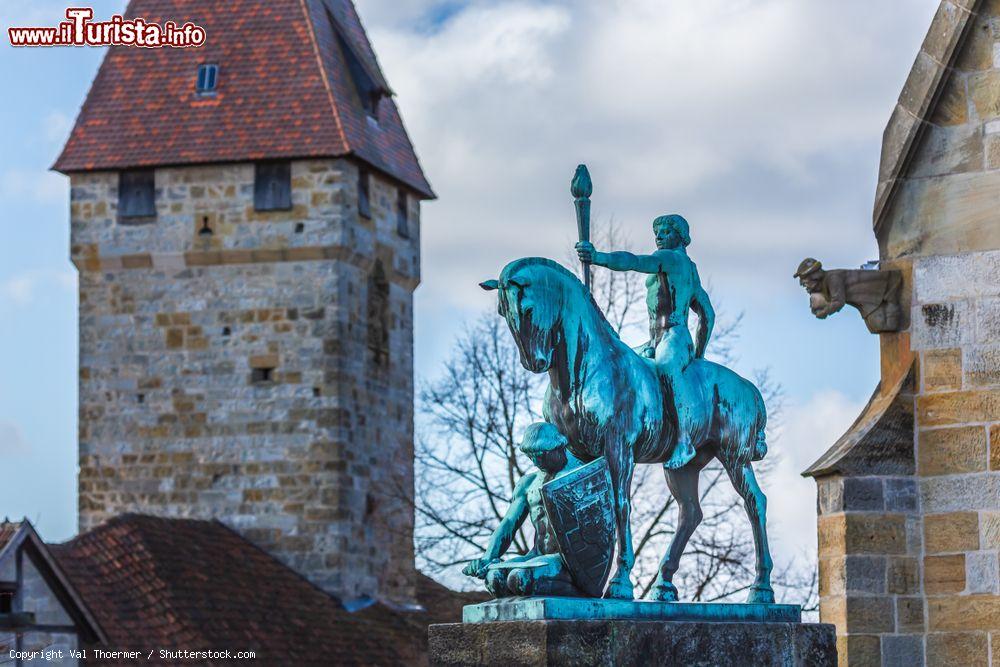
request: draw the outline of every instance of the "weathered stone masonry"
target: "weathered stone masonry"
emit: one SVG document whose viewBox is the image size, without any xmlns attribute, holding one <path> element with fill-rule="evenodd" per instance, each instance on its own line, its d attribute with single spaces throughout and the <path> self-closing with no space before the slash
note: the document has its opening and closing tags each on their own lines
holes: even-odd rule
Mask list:
<svg viewBox="0 0 1000 667">
<path fill-rule="evenodd" d="M 903 307 L 909 319 L 899 333 L 881 334 L 881 383 L 859 420 L 809 471 L 818 482 L 821 620 L 837 624 L 840 661 L 852 665 L 1000 665 L 1000 336 L 1000 0 L 943 0 L 885 132 L 874 219 L 882 267 L 903 272 Z"/>
<path fill-rule="evenodd" d="M 371 219 L 358 215 L 358 164 L 348 159 L 292 160 L 292 209 L 285 211 L 254 211 L 253 163 L 155 169 L 156 219 L 135 225 L 117 219 L 118 173 L 109 170 L 71 175 L 72 258 L 80 273 L 80 530 L 86 530 L 119 513 L 133 511 L 169 516 L 218 517 L 320 585 L 348 600 L 366 593 L 406 602 L 413 598 L 412 509 L 401 498 L 412 491 L 412 293 L 419 281 L 419 199 L 408 195 L 407 235 L 397 229 L 396 206 L 400 185 L 375 173 L 371 177 Z M 207 225 L 212 235 L 197 233 Z"/>
</svg>

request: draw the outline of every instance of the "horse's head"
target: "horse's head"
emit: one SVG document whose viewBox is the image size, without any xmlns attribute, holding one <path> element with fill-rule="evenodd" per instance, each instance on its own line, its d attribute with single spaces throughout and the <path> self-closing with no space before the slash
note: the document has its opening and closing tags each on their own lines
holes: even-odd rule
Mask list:
<svg viewBox="0 0 1000 667">
<path fill-rule="evenodd" d="M 524 368 L 535 373 L 547 372 L 552 366 L 554 353 L 563 340 L 562 327 L 562 314 L 565 303 L 567 279 L 576 280 L 569 271 L 552 261 L 541 258 L 525 258 L 510 263 L 502 271 L 499 280 L 486 281 L 479 284 L 483 289 L 499 291 L 498 312 L 506 321 L 518 347 Z"/>
</svg>

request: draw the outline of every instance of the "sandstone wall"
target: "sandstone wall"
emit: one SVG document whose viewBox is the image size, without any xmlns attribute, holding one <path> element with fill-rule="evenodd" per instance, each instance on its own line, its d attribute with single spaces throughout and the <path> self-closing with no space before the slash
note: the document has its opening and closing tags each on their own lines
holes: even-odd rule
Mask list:
<svg viewBox="0 0 1000 667">
<path fill-rule="evenodd" d="M 979 3 L 955 62 L 890 215 L 888 231 L 880 243 L 886 259 L 901 265 L 911 278 L 908 299 L 910 308 L 909 347 L 919 373 L 914 408 L 915 477 L 919 483 L 922 536 L 920 590 L 924 602 L 923 647 L 926 664 L 986 664 L 990 655 L 1000 662 L 1000 426 L 1000 63 L 1000 1 L 986 0 Z"/>
<path fill-rule="evenodd" d="M 881 335 L 882 379 L 872 404 L 842 441 L 857 445 L 818 481 L 821 620 L 836 623 L 842 665 L 1000 665 L 1000 244 L 1000 0 L 944 0 L 900 98 L 883 146 L 883 170 L 894 165 L 900 142 L 917 123 L 923 134 L 897 176 L 880 175 L 880 196 L 888 186 L 897 188 L 894 198 L 876 222 L 882 266 L 903 272 L 903 307 L 909 314 L 902 332 Z M 944 85 L 936 98 L 921 96 L 938 72 Z M 955 60 L 948 65 L 940 61 L 947 43 L 957 44 Z"/>
<path fill-rule="evenodd" d="M 926 121 L 921 123 L 922 135 L 916 154 L 898 183 L 899 191 L 881 226 L 887 231 L 879 236 L 881 259 L 890 261 L 910 256 L 936 254 L 953 254 L 1000 246 L 1000 226 L 997 222 L 997 203 L 1000 199 L 1000 49 L 1000 0 L 981 0 L 977 2 L 944 2 L 906 86 L 918 89 L 923 78 L 942 66 L 935 58 L 935 40 L 945 38 L 935 33 L 946 33 L 949 25 L 975 4 L 977 12 L 971 19 L 967 34 L 953 67 L 947 69 L 941 95 Z M 905 89 L 900 101 L 905 101 L 908 93 Z"/>
<path fill-rule="evenodd" d="M 914 261 L 914 292 L 912 346 L 919 359 L 922 383 L 916 402 L 916 456 L 924 534 L 922 579 L 926 616 L 924 626 L 928 664 L 984 664 L 991 651 L 996 665 L 1000 658 L 1000 480 L 1000 249 L 956 255 L 920 257 Z"/>
<path fill-rule="evenodd" d="M 922 548 L 921 521 L 918 510 L 918 484 L 912 477 L 900 475 L 884 476 L 871 474 L 854 476 L 833 475 L 818 480 L 819 526 L 819 583 L 821 621 L 836 624 L 838 632 L 838 654 L 842 664 L 875 666 L 884 664 L 922 664 L 924 602 L 921 596 L 920 559 Z M 902 662 L 893 662 L 901 657 L 910 658 Z"/>
<path fill-rule="evenodd" d="M 396 232 L 396 185 L 373 175 L 371 221 L 358 215 L 357 166 L 348 160 L 293 161 L 291 211 L 256 212 L 253 207 L 253 164 L 156 169 L 157 219 L 142 225 L 117 220 L 117 173 L 103 172 L 72 176 L 72 256 L 80 272 L 80 530 L 123 512 L 220 519 L 326 589 L 348 600 L 367 594 L 406 602 L 413 599 L 412 510 L 402 497 L 412 492 L 412 293 L 419 280 L 419 201 L 409 196 L 409 237 Z M 197 234 L 207 224 L 213 234 Z"/>
</svg>

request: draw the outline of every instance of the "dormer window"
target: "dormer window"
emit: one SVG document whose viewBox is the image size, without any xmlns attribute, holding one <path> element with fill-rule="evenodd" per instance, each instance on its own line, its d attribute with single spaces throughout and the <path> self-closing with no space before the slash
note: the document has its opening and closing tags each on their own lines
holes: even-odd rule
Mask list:
<svg viewBox="0 0 1000 667">
<path fill-rule="evenodd" d="M 140 222 L 148 220 L 156 216 L 155 196 L 154 169 L 136 169 L 119 172 L 118 212 L 119 218 L 124 222 Z"/>
<path fill-rule="evenodd" d="M 196 86 L 196 92 L 199 94 L 211 94 L 215 92 L 217 84 L 218 74 L 218 64 L 203 64 L 198 67 Z"/>
</svg>

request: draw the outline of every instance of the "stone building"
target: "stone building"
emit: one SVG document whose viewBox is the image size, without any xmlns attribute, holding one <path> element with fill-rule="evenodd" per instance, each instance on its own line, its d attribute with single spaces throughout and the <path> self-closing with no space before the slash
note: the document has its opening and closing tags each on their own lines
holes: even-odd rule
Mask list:
<svg viewBox="0 0 1000 667">
<path fill-rule="evenodd" d="M 76 590 L 53 558 L 50 551 L 28 521 L 13 523 L 6 521 L 0 522 L 0 664 L 13 664 L 19 667 L 24 663 L 44 662 L 62 667 L 79 663 L 70 654 L 85 645 L 106 643 L 109 639 Z M 34 658 L 23 658 L 35 654 Z"/>
<path fill-rule="evenodd" d="M 152 22 L 189 21 L 205 28 L 208 42 L 201 48 L 110 48 L 54 169 L 71 177 L 71 258 L 79 272 L 79 529 L 85 532 L 123 512 L 220 520 L 343 601 L 371 597 L 407 604 L 416 600 L 412 545 L 413 385 L 413 292 L 419 281 L 420 202 L 433 197 L 351 0 L 229 0 L 132 0 L 126 14 Z"/>
<path fill-rule="evenodd" d="M 901 271 L 904 321 L 898 332 L 881 333 L 881 381 L 856 423 L 807 473 L 818 480 L 821 620 L 837 624 L 842 665 L 1000 665 L 1000 337 L 1000 3 L 996 0 L 943 0 L 885 130 L 874 215 L 881 269 Z"/>
</svg>

